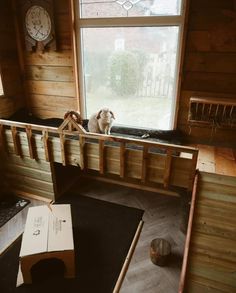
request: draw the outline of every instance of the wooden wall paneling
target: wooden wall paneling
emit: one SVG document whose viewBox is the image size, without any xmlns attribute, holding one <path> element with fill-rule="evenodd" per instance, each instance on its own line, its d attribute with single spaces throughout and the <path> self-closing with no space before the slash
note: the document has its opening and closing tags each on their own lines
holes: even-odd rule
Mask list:
<svg viewBox="0 0 236 293">
<path fill-rule="evenodd" d="M 171 185 L 183 187 L 189 189 L 189 185 L 190 179 L 192 179 L 193 174 L 192 170 L 193 170 L 192 160 L 187 159 L 178 157 L 173 157 L 172 159 L 172 163 L 171 174 L 170 183 Z"/>
<path fill-rule="evenodd" d="M 66 82 L 73 82 L 74 78 L 73 77 L 73 71 L 72 67 L 64 66 L 36 65 L 31 65 L 33 66 L 28 66 L 26 67 L 27 73 L 26 78 L 30 80 L 40 80 L 61 82 L 65 81 Z"/>
<path fill-rule="evenodd" d="M 24 96 L 24 91 L 22 83 L 22 75 L 20 61 L 18 57 L 18 44 L 15 32 L 14 19 L 14 15 L 13 10 L 11 5 L 11 1 L 3 0 L 0 4 L 0 54 L 1 58 L 0 62 L 2 83 L 3 83 L 4 95 L 0 100 L 0 117 L 7 118 L 20 108 L 25 105 Z"/>
<path fill-rule="evenodd" d="M 49 96 L 46 94 L 30 94 L 30 105 L 32 113 L 38 114 L 37 115 L 37 117 L 44 118 L 49 118 L 54 117 L 63 118 L 65 113 L 66 109 L 75 109 L 76 105 L 76 100 L 72 97 L 53 96 Z"/>
<path fill-rule="evenodd" d="M 106 174 L 111 174 L 120 175 L 120 148 L 112 146 L 105 145 L 105 158 Z"/>
<path fill-rule="evenodd" d="M 235 274 L 236 252 L 235 214 L 236 210 L 236 182 L 235 177 L 213 174 L 212 173 L 200 172 L 197 196 L 192 232 L 191 243 L 189 254 L 189 258 L 187 270 L 186 287 L 186 292 L 194 292 L 197 283 L 204 289 L 202 290 L 211 290 L 213 292 L 234 292 L 236 288 Z"/>
<path fill-rule="evenodd" d="M 78 109 L 78 98 L 76 93 L 77 89 L 74 70 L 74 60 L 72 48 L 72 40 L 70 3 L 67 1 L 56 1 L 54 4 L 54 12 L 55 30 L 57 41 L 57 51 L 50 50 L 50 49 L 44 52 L 25 52 L 24 60 L 25 64 L 25 75 L 27 92 L 29 96 L 29 103 L 30 111 L 36 116 L 40 118 L 50 118 L 54 117 L 63 118 L 65 112 Z"/>
<path fill-rule="evenodd" d="M 236 55 L 236 13 L 234 0 L 220 1 L 204 1 L 190 0 L 189 21 L 187 31 L 187 37 L 183 68 L 183 74 L 179 104 L 178 120 L 177 124 L 179 129 L 183 131 L 191 141 L 200 143 L 219 144 L 227 146 L 235 145 L 235 131 L 231 130 L 223 131 L 219 129 L 213 129 L 198 127 L 192 128 L 190 133 L 187 121 L 188 103 L 191 93 L 195 92 L 195 96 L 200 97 L 206 92 L 206 96 L 215 97 L 219 96 L 236 100 L 236 86 L 236 73 L 235 69 Z"/>
<path fill-rule="evenodd" d="M 30 157 L 20 157 L 14 154 L 9 154 L 7 157 L 3 156 L 4 168 L 4 173 L 11 188 L 21 194 L 21 192 L 37 196 L 53 199 L 55 195 L 52 177 L 50 164 L 45 161 L 39 160 L 36 161 L 31 159 Z"/>
<path fill-rule="evenodd" d="M 86 143 L 87 164 L 87 168 L 89 169 L 93 169 L 94 170 L 99 171 L 99 155 L 98 157 L 99 150 L 99 146 L 98 144 L 90 143 Z"/>
<path fill-rule="evenodd" d="M 138 150 L 134 150 L 126 148 L 126 158 L 125 162 L 126 166 L 126 176 L 129 177 L 139 179 L 141 179 L 142 173 L 142 151 Z"/>
<path fill-rule="evenodd" d="M 65 82 L 47 81 L 36 81 L 28 80 L 27 83 L 28 90 L 30 94 L 41 94 L 49 96 L 48 98 L 50 98 L 50 96 L 59 96 L 70 97 L 74 97 L 75 91 L 74 93 L 73 83 L 69 82 Z"/>
<path fill-rule="evenodd" d="M 72 57 L 71 50 L 65 50 L 61 51 L 49 52 L 40 53 L 40 52 L 36 54 L 36 53 L 27 54 L 25 57 L 25 64 L 29 66 L 53 66 L 72 67 L 73 65 L 73 61 Z"/>
<path fill-rule="evenodd" d="M 57 39 L 57 46 L 58 46 L 60 50 L 72 50 L 71 33 L 70 21 L 71 23 L 70 16 L 70 5 L 69 1 L 57 1 L 56 5 L 54 5 L 55 21 L 55 27 Z"/>
<path fill-rule="evenodd" d="M 236 74 L 236 53 L 229 54 L 225 53 L 211 52 L 213 53 L 205 52 L 190 52 L 186 54 L 185 59 L 185 70 L 187 71 L 196 72 L 217 73 Z"/>
<path fill-rule="evenodd" d="M 149 153 L 149 157 L 148 170 L 149 178 L 148 176 L 149 181 L 159 183 L 163 183 L 163 176 L 165 165 L 166 159 L 164 155 L 162 154 L 155 154 Z"/>
<path fill-rule="evenodd" d="M 210 0 L 206 1 L 202 0 L 197 0 L 199 1 L 191 1 L 191 10 L 200 10 L 204 9 L 204 11 L 210 12 L 208 11 L 212 9 L 212 7 L 219 9 L 233 9 L 234 5 L 234 0 L 223 0 L 225 1 L 219 0 Z"/>
<path fill-rule="evenodd" d="M 210 14 L 208 10 L 202 9 L 191 9 L 190 13 L 194 15 L 194 17 L 191 17 L 189 20 L 188 26 L 191 31 L 203 31 L 212 30 L 220 23 L 223 25 L 227 24 L 230 20 L 228 16 L 223 13 L 222 14 L 223 10 L 218 8 L 213 5 L 211 8 L 211 12 Z M 223 8 L 226 9 L 228 8 Z"/>
<path fill-rule="evenodd" d="M 212 92 L 210 91 L 222 93 L 229 94 L 234 94 L 236 91 L 236 74 L 227 74 L 203 72 L 186 72 L 186 75 L 183 84 L 183 90 L 203 91 L 210 92 Z"/>
</svg>

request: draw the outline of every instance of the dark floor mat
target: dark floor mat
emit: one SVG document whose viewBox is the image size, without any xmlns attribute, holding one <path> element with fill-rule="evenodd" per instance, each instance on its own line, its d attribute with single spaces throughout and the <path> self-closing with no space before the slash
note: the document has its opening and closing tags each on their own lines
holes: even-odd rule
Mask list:
<svg viewBox="0 0 236 293">
<path fill-rule="evenodd" d="M 114 288 L 138 226 L 143 215 L 143 211 L 141 210 L 120 205 L 75 194 L 68 194 L 60 199 L 57 203 L 70 203 L 71 205 L 76 263 L 76 277 L 73 279 L 66 279 L 54 276 L 44 282 L 37 283 L 30 285 L 24 285 L 16 289 L 15 287 L 19 261 L 19 254 L 21 239 L 17 240 L 10 249 L 0 256 L 0 292 L 8 293 L 17 292 L 25 293 L 52 292 L 58 292 L 73 293 L 79 292 L 86 293 L 108 293 L 112 292 Z"/>
<path fill-rule="evenodd" d="M 0 228 L 12 218 L 19 212 L 29 204 L 30 202 L 29 200 L 22 198 L 13 194 L 3 194 L 5 195 L 1 197 L 0 202 Z"/>
</svg>

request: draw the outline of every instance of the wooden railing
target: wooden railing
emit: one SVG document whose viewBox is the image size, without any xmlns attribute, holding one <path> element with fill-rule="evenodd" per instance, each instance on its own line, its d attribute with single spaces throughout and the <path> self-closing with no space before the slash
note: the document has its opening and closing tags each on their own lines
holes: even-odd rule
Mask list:
<svg viewBox="0 0 236 293">
<path fill-rule="evenodd" d="M 0 119 L 0 134 L 1 148 L 5 153 L 14 154 L 20 157 L 28 157 L 34 160 L 43 160 L 49 162 L 56 162 L 66 165 L 71 165 L 78 166 L 85 171 L 94 170 L 103 176 L 111 175 L 122 180 L 127 180 L 132 179 L 143 185 L 156 184 L 166 189 L 173 187 L 180 187 L 191 191 L 195 174 L 198 152 L 196 148 L 144 140 L 134 139 L 117 136 L 88 133 L 80 125 L 77 127 L 75 122 L 69 118 L 66 124 L 65 121 L 59 128 L 16 122 Z M 182 156 L 183 152 L 187 155 Z"/>
</svg>

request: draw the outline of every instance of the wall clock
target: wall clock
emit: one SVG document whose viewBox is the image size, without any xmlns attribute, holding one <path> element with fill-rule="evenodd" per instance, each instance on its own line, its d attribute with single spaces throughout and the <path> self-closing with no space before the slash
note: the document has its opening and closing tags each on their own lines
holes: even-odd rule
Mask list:
<svg viewBox="0 0 236 293">
<path fill-rule="evenodd" d="M 29 1 L 25 1 L 22 7 L 23 15 L 23 22 L 25 38 L 26 49 L 28 50 L 43 51 L 49 48 L 56 50 L 56 44 L 54 24 L 53 13 L 52 1 L 44 0 L 46 1 L 40 0 L 33 0 Z"/>
</svg>

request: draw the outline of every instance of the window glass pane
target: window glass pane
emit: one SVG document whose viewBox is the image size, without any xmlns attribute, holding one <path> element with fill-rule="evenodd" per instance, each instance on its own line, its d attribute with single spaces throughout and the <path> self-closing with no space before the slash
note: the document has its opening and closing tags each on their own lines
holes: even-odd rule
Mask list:
<svg viewBox="0 0 236 293">
<path fill-rule="evenodd" d="M 83 66 L 84 77 L 85 97 L 87 117 L 96 112 L 103 107 L 108 107 L 116 113 L 116 123 L 129 126 L 140 127 L 164 129 L 170 129 L 170 125 L 172 109 L 174 102 L 174 97 L 176 57 L 179 27 L 139 27 L 105 28 L 86 28 L 82 29 Z"/>
<path fill-rule="evenodd" d="M 115 1 L 107 0 L 80 0 L 80 12 L 82 18 L 95 18 L 118 17 L 130 17 L 164 15 L 179 15 L 180 13 L 181 0 L 119 0 Z"/>
</svg>

